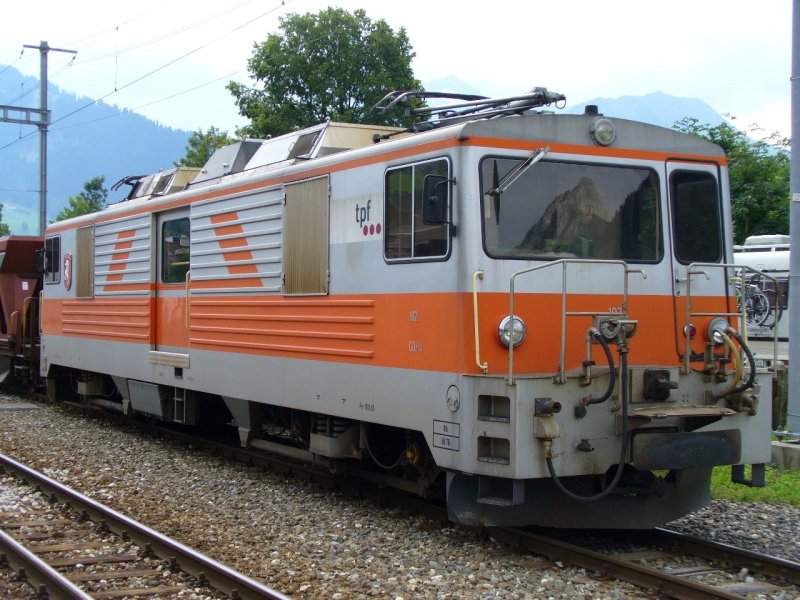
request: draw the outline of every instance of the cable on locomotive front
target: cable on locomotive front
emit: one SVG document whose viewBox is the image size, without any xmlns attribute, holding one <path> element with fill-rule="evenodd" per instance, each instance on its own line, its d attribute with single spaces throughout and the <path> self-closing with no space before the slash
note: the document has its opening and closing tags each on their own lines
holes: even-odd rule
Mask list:
<svg viewBox="0 0 800 600">
<path fill-rule="evenodd" d="M 552 440 L 548 439 L 544 440 L 545 450 L 545 461 L 551 478 L 559 491 L 571 499 L 584 502 L 600 500 L 610 494 L 620 482 L 626 462 L 627 449 L 629 444 L 628 409 L 629 396 L 627 372 L 628 368 L 627 359 L 628 348 L 626 341 L 619 341 L 618 348 L 620 354 L 622 427 L 622 443 L 616 472 L 610 484 L 598 493 L 590 496 L 584 496 L 577 494 L 566 488 L 555 471 L 552 459 Z M 612 373 L 616 372 L 613 357 L 608 349 L 611 358 L 609 362 Z M 607 345 L 604 339 L 602 344 L 605 350 Z M 614 390 L 612 385 L 609 394 Z"/>
</svg>

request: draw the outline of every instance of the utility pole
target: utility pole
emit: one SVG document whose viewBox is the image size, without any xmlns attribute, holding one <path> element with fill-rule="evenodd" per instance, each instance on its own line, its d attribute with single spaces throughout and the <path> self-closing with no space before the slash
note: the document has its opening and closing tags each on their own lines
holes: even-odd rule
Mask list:
<svg viewBox="0 0 800 600">
<path fill-rule="evenodd" d="M 7 122 L 38 126 L 40 141 L 40 176 L 39 193 L 40 197 L 39 216 L 39 232 L 42 236 L 45 230 L 47 218 L 47 134 L 50 121 L 50 112 L 47 106 L 48 70 L 48 52 L 55 51 L 77 54 L 76 51 L 50 47 L 46 41 L 41 41 L 38 46 L 26 45 L 22 47 L 40 50 L 40 109 L 0 105 L 0 122 Z"/>
<path fill-rule="evenodd" d="M 787 425 L 787 430 L 791 432 L 800 432 L 800 330 L 797 325 L 800 321 L 800 0 L 793 0 L 792 31 L 791 90 L 791 139 L 790 184 L 791 197 L 790 208 L 790 249 L 789 304 L 789 318 L 790 330 L 796 333 L 789 335 L 789 362 L 788 383 L 789 391 Z"/>
</svg>

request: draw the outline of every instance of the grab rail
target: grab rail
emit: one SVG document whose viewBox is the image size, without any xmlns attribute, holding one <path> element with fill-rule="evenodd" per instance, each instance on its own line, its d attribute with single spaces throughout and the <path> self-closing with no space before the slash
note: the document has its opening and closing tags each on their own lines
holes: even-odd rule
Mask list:
<svg viewBox="0 0 800 600">
<path fill-rule="evenodd" d="M 187 270 L 185 277 L 185 328 L 190 331 L 190 310 L 189 306 L 190 302 L 190 271 Z"/>
<path fill-rule="evenodd" d="M 775 285 L 775 290 L 779 289 L 777 279 L 763 272 L 748 266 L 734 263 L 692 263 L 687 267 L 686 276 L 686 317 L 685 328 L 690 324 L 693 316 L 705 316 L 736 317 L 740 319 L 740 326 L 744 339 L 747 340 L 746 298 L 745 273 L 749 271 L 772 281 Z M 741 292 L 742 296 L 738 311 L 718 313 L 692 312 L 691 280 L 693 275 L 704 275 L 706 279 L 711 279 L 707 270 L 698 270 L 708 268 L 717 268 L 732 269 L 741 273 L 736 277 L 742 280 Z M 691 372 L 691 336 L 685 335 L 686 340 L 682 370 L 685 375 Z M 778 346 L 777 321 L 773 330 L 773 371 L 777 364 Z M 729 297 L 729 282 L 726 280 L 726 298 Z"/>
<path fill-rule="evenodd" d="M 27 297 L 23 300 L 22 315 L 22 326 L 21 331 L 22 341 L 21 341 L 23 353 L 26 344 L 32 343 L 32 339 L 29 341 L 28 335 L 30 316 L 30 307 L 34 297 Z"/>
<path fill-rule="evenodd" d="M 484 273 L 483 269 L 479 269 L 472 275 L 473 301 L 474 337 L 475 341 L 475 358 L 477 366 L 482 370 L 484 374 L 488 372 L 488 362 L 482 362 L 480 356 L 479 333 L 478 303 L 477 284 L 478 279 L 483 279 Z"/>
<path fill-rule="evenodd" d="M 515 280 L 518 276 L 535 271 L 560 265 L 562 269 L 561 312 L 561 334 L 558 372 L 555 378 L 556 383 L 566 383 L 565 369 L 566 355 L 566 316 L 605 316 L 627 318 L 628 288 L 628 273 L 640 273 L 645 280 L 647 276 L 643 269 L 631 269 L 625 261 L 619 260 L 561 259 L 555 261 L 530 267 L 517 272 L 512 275 L 510 280 L 509 311 L 511 322 L 514 322 L 515 286 Z M 620 313 L 567 311 L 566 305 L 567 301 L 567 265 L 578 264 L 600 264 L 617 265 L 623 268 L 624 272 L 623 283 L 623 299 Z M 514 385 L 514 364 L 513 360 L 514 350 L 513 344 L 509 344 L 509 364 L 508 385 Z"/>
</svg>

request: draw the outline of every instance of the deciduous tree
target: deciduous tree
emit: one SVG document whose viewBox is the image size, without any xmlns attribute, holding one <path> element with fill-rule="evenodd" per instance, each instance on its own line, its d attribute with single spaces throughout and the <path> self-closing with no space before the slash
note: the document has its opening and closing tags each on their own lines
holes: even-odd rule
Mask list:
<svg viewBox="0 0 800 600">
<path fill-rule="evenodd" d="M 174 166 L 203 167 L 214 151 L 221 147 L 235 143 L 236 139 L 230 137 L 226 131 L 222 131 L 217 128 L 212 126 L 205 132 L 199 129 L 192 133 L 187 142 L 186 148 L 186 155 L 179 161 L 174 163 Z"/>
<path fill-rule="evenodd" d="M 371 21 L 362 9 L 351 13 L 339 8 L 329 8 L 316 14 L 292 14 L 280 19 L 281 33 L 270 34 L 264 42 L 256 45 L 247 66 L 256 85 L 250 88 L 233 81 L 227 86 L 235 98 L 240 113 L 252 122 L 240 132 L 253 137 L 263 137 L 281 135 L 299 127 L 307 127 L 329 119 L 343 122 L 401 125 L 405 117 L 401 114 L 377 113 L 368 115 L 369 109 L 391 90 L 421 89 L 420 83 L 414 78 L 411 65 L 414 55 L 404 27 L 395 32 L 384 20 Z"/>
<path fill-rule="evenodd" d="M 105 180 L 104 176 L 96 176 L 84 184 L 83 191 L 74 196 L 70 196 L 68 200 L 68 205 L 61 209 L 53 221 L 59 221 L 94 212 L 101 210 L 106 206 L 108 191 L 103 185 Z"/>
<path fill-rule="evenodd" d="M 0 237 L 7 236 L 11 234 L 10 226 L 2 220 L 2 213 L 4 205 L 0 202 Z"/>
<path fill-rule="evenodd" d="M 750 235 L 777 233 L 789 234 L 790 192 L 790 172 L 789 141 L 775 133 L 762 139 L 754 141 L 751 136 L 757 135 L 760 130 L 754 125 L 746 133 L 725 122 L 712 127 L 707 124 L 700 124 L 697 119 L 685 118 L 674 125 L 677 130 L 697 136 L 717 144 L 724 149 L 729 161 L 729 173 L 735 243 L 740 244 Z"/>
</svg>

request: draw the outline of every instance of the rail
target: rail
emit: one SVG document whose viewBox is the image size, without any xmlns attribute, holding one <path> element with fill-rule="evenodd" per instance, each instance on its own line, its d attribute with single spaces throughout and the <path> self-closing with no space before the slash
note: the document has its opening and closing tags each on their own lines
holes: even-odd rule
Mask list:
<svg viewBox="0 0 800 600">
<path fill-rule="evenodd" d="M 640 273 L 643 279 L 647 278 L 645 271 L 641 269 L 631 269 L 624 260 L 560 259 L 555 261 L 530 267 L 514 273 L 510 278 L 509 311 L 511 322 L 514 322 L 515 292 L 515 281 L 517 277 L 535 271 L 558 266 L 562 266 L 561 283 L 561 318 L 559 359 L 558 372 L 555 379 L 556 383 L 566 383 L 566 318 L 574 316 L 608 317 L 627 318 L 628 288 L 628 277 L 630 273 Z M 567 269 L 569 264 L 588 264 L 595 265 L 599 264 L 614 265 L 621 267 L 624 271 L 621 313 L 573 311 L 567 311 Z M 514 385 L 514 353 L 513 344 L 509 344 L 509 362 L 508 385 Z"/>
<path fill-rule="evenodd" d="M 717 317 L 736 318 L 740 319 L 740 326 L 744 339 L 747 340 L 746 272 L 750 272 L 772 281 L 777 288 L 777 279 L 763 272 L 748 266 L 734 263 L 692 263 L 687 267 L 686 276 L 686 318 L 685 327 L 689 326 L 693 317 Z M 703 275 L 708 281 L 711 277 L 708 270 L 714 268 L 731 269 L 737 273 L 735 279 L 741 279 L 741 298 L 738 309 L 734 311 L 709 313 L 705 312 L 693 312 L 691 288 L 692 277 L 696 275 Z M 691 336 L 685 335 L 686 340 L 683 357 L 682 373 L 687 374 L 691 372 Z M 778 347 L 777 325 L 773 332 L 773 355 L 772 370 L 774 373 L 777 363 Z M 726 298 L 730 298 L 729 289 L 729 283 L 726 276 Z"/>
<path fill-rule="evenodd" d="M 126 532 L 132 540 L 142 547 L 149 545 L 155 554 L 163 558 L 175 558 L 178 565 L 185 571 L 196 577 L 202 576 L 215 588 L 227 594 L 242 599 L 262 600 L 267 599 L 288 600 L 288 597 L 176 541 L 169 538 L 146 526 L 115 511 L 76 491 L 71 489 L 48 477 L 29 468 L 5 455 L 0 455 L 0 466 L 22 476 L 34 485 L 41 487 L 45 494 L 52 495 L 80 510 L 85 510 L 92 520 L 99 522 L 104 521 L 111 530 L 118 534 Z"/>
<path fill-rule="evenodd" d="M 45 598 L 79 600 L 91 600 L 93 599 L 65 577 L 12 538 L 4 532 L 0 530 L 0 551 L 5 562 L 23 576 L 28 583 L 38 591 L 37 598 Z"/>
</svg>

